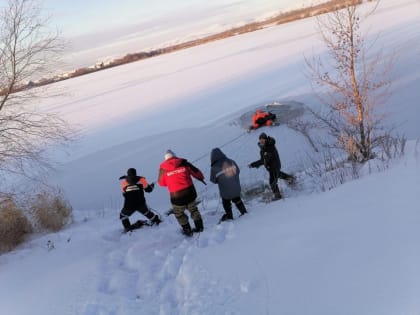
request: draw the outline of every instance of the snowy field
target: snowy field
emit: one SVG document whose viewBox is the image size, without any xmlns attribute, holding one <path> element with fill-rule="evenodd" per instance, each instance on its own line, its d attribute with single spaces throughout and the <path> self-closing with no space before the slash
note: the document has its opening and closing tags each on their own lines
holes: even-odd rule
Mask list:
<svg viewBox="0 0 420 315">
<path fill-rule="evenodd" d="M 41 106 L 46 110 L 57 112 L 80 128 L 83 137 L 70 147 L 67 155 L 56 153 L 61 162 L 55 179 L 65 190 L 75 210 L 75 222 L 60 233 L 39 235 L 13 252 L 0 256 L 0 313 L 7 315 L 135 315 L 291 314 L 348 315 L 420 315 L 420 249 L 420 196 L 420 107 L 418 103 L 420 80 L 420 3 L 415 0 L 382 0 L 375 14 L 367 22 L 370 36 L 381 34 L 377 49 L 399 53 L 393 74 L 394 92 L 386 109 L 392 112 L 390 123 L 402 124 L 401 130 L 409 139 L 405 157 L 394 162 L 389 169 L 350 182 L 324 193 L 310 192 L 306 177 L 300 177 L 300 189 L 292 189 L 281 183 L 286 199 L 266 204 L 258 198 L 247 200 L 248 214 L 231 222 L 216 224 L 223 212 L 215 185 L 195 182 L 201 203 L 199 207 L 204 219 L 205 231 L 188 240 L 182 235 L 173 216 L 165 217 L 161 225 L 123 234 L 118 216 L 122 202 L 118 178 L 131 166 L 151 182 L 155 181 L 166 150 L 170 148 L 179 156 L 187 158 L 202 170 L 208 183 L 211 149 L 218 146 L 241 167 L 241 184 L 246 188 L 269 179 L 264 169 L 249 169 L 245 166 L 259 157 L 257 142 L 259 132 L 245 132 L 244 119 L 252 111 L 274 101 L 285 105 L 284 116 L 292 115 L 302 106 L 319 107 L 304 73 L 304 55 L 325 52 L 314 30 L 314 20 L 309 19 L 270 28 L 58 83 L 53 88 L 66 89 L 66 95 L 45 101 Z M 284 171 L 300 174 L 303 156 L 311 153 L 311 148 L 304 137 L 289 129 L 283 120 L 281 126 L 261 129 L 276 139 Z M 168 193 L 165 188 L 158 187 L 146 196 L 149 206 L 162 214 L 170 207 Z M 368 10 L 374 4 L 365 4 L 363 9 Z"/>
</svg>

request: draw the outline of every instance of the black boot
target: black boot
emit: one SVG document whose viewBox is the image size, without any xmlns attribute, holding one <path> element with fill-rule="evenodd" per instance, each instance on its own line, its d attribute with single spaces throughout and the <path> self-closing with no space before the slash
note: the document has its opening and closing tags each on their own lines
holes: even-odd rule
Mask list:
<svg viewBox="0 0 420 315">
<path fill-rule="evenodd" d="M 201 219 L 194 221 L 195 227 L 193 230 L 193 232 L 203 232 L 204 228 L 203 226 L 203 222 L 202 219 Z"/>
<path fill-rule="evenodd" d="M 236 206 L 239 211 L 241 216 L 247 213 L 246 207 L 245 206 L 242 200 L 240 200 L 234 204 L 236 205 Z"/>
<path fill-rule="evenodd" d="M 182 225 L 183 232 L 182 230 L 182 232 L 183 234 L 189 237 L 193 235 L 193 232 L 189 223 L 188 223 L 184 225 Z"/>
<path fill-rule="evenodd" d="M 147 221 L 139 220 L 138 220 L 133 224 L 131 225 L 130 230 L 138 229 L 144 226 L 145 225 L 147 225 Z"/>
<path fill-rule="evenodd" d="M 282 195 L 281 195 L 280 191 L 276 191 L 278 192 L 275 192 L 273 197 L 272 199 L 273 201 L 282 199 Z"/>
<path fill-rule="evenodd" d="M 279 188 L 277 184 L 273 184 L 272 187 L 271 187 L 274 194 L 274 195 L 272 199 L 273 201 L 282 199 L 282 195 Z"/>
<path fill-rule="evenodd" d="M 155 215 L 151 220 L 151 225 L 158 225 L 162 222 L 158 215 L 156 213 Z"/>
<path fill-rule="evenodd" d="M 120 219 L 126 233 L 127 232 L 128 232 L 132 230 L 132 227 L 129 219 L 128 216 L 125 215 L 121 213 L 120 215 Z"/>
<path fill-rule="evenodd" d="M 232 213 L 226 213 L 221 217 L 220 222 L 221 222 L 229 220 L 233 220 L 233 216 Z"/>
<path fill-rule="evenodd" d="M 231 200 L 229 199 L 222 199 L 222 202 L 225 213 L 221 218 L 219 221 L 219 223 L 227 220 L 233 220 L 233 216 L 232 209 Z"/>
</svg>

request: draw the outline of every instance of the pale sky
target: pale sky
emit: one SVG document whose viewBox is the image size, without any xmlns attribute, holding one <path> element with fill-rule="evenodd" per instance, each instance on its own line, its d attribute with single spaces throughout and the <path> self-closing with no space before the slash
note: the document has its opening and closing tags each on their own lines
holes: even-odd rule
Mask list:
<svg viewBox="0 0 420 315">
<path fill-rule="evenodd" d="M 51 13 L 54 23 L 58 25 L 62 30 L 64 35 L 71 37 L 94 32 L 137 23 L 141 20 L 147 19 L 164 14 L 166 10 L 164 2 L 169 0 L 150 1 L 148 0 L 123 0 L 115 1 L 91 0 L 87 1 L 83 0 L 44 0 L 44 7 Z"/>
<path fill-rule="evenodd" d="M 283 12 L 327 1 L 327 0 L 179 0 L 88 0 L 39 0 L 45 10 L 46 14 L 51 17 L 51 27 L 56 28 L 60 31 L 63 38 L 68 42 L 65 62 L 69 69 L 90 65 L 130 53 L 152 49 L 212 34 L 239 25 L 267 18 Z M 5 5 L 8 0 L 0 0 L 0 7 Z"/>
<path fill-rule="evenodd" d="M 291 7 L 295 8 L 310 3 L 320 2 L 321 1 L 303 0 L 267 0 L 263 1 L 259 0 L 183 0 L 113 0 L 109 1 L 97 0 L 43 0 L 44 6 L 51 14 L 54 22 L 62 30 L 64 35 L 71 37 L 122 26 L 134 25 L 144 22 L 149 22 L 155 18 L 170 17 L 174 15 L 193 13 L 201 11 L 214 10 L 214 14 L 223 13 L 229 13 L 229 16 L 237 15 L 238 16 L 244 15 L 249 16 L 250 12 L 254 12 L 257 16 L 265 12 L 271 12 Z M 194 18 L 193 14 L 190 17 Z"/>
</svg>

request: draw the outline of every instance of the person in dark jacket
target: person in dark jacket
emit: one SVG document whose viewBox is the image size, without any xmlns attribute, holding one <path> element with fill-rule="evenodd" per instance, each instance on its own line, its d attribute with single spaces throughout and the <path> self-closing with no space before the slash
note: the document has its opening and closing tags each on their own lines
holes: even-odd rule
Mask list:
<svg viewBox="0 0 420 315">
<path fill-rule="evenodd" d="M 191 236 L 195 232 L 202 232 L 204 228 L 202 218 L 197 206 L 196 197 L 197 199 L 197 193 L 193 184 L 192 177 L 196 178 L 205 184 L 203 175 L 201 171 L 185 159 L 177 157 L 171 150 L 167 150 L 164 162 L 160 164 L 158 179 L 159 186 L 166 186 L 170 194 L 170 198 L 174 214 L 183 231 L 186 236 Z M 188 218 L 184 212 L 185 210 L 189 211 L 196 227 L 192 229 Z"/>
<path fill-rule="evenodd" d="M 152 192 L 155 184 L 148 184 L 146 177 L 138 176 L 135 168 L 129 168 L 126 175 L 120 176 L 122 193 L 124 197 L 124 203 L 123 208 L 120 213 L 120 219 L 126 232 L 139 228 L 145 223 L 140 220 L 133 224 L 130 223 L 129 217 L 136 211 L 140 212 L 150 220 L 151 224 L 155 224 L 158 225 L 161 221 L 158 215 L 153 213 L 147 206 L 144 191 L 148 193 Z"/>
<path fill-rule="evenodd" d="M 226 155 L 218 148 L 214 148 L 211 152 L 211 162 L 210 181 L 218 185 L 220 195 L 222 199 L 222 202 L 225 213 L 219 221 L 233 220 L 232 203 L 234 203 L 236 207 L 242 215 L 248 212 L 240 196 L 241 192 L 241 188 L 239 176 L 240 170 L 236 162 L 226 157 Z"/>
<path fill-rule="evenodd" d="M 269 173 L 269 179 L 270 187 L 274 194 L 273 200 L 277 200 L 282 198 L 282 195 L 278 186 L 278 180 L 279 178 L 287 180 L 290 184 L 293 181 L 294 177 L 281 171 L 281 163 L 279 155 L 277 150 L 275 146 L 275 139 L 266 135 L 265 133 L 260 133 L 258 145 L 260 148 L 260 159 L 249 164 L 248 166 L 251 168 L 257 168 L 263 165 Z"/>
</svg>

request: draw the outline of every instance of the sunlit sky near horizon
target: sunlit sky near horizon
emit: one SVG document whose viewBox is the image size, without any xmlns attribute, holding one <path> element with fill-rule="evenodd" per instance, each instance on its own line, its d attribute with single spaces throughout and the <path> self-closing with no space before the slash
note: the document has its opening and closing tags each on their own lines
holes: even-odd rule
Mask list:
<svg viewBox="0 0 420 315">
<path fill-rule="evenodd" d="M 113 1 L 91 0 L 87 1 L 83 0 L 43 0 L 44 7 L 51 15 L 54 23 L 63 31 L 63 35 L 70 37 L 131 25 L 139 24 L 143 22 L 149 22 L 154 19 L 163 18 L 190 12 L 197 12 L 205 10 L 215 10 L 215 15 L 221 11 L 228 12 L 232 15 L 249 15 L 249 12 L 254 12 L 258 15 L 264 12 L 271 12 L 279 10 L 294 8 L 320 1 L 302 0 L 246 0 L 242 1 L 238 0 L 214 0 L 210 1 L 206 0 L 156 0 L 152 1 L 148 0 L 125 0 Z"/>
<path fill-rule="evenodd" d="M 297 9 L 328 1 L 328 0 L 180 0 L 122 0 L 116 1 L 88 0 L 34 0 L 40 2 L 45 14 L 51 18 L 49 26 L 58 29 L 67 43 L 66 54 L 64 58 L 67 65 L 62 70 L 70 69 L 90 65 L 130 53 L 156 48 L 218 32 L 236 26 L 267 18 L 283 12 Z M 4 7 L 8 0 L 0 0 L 0 7 Z"/>
</svg>

